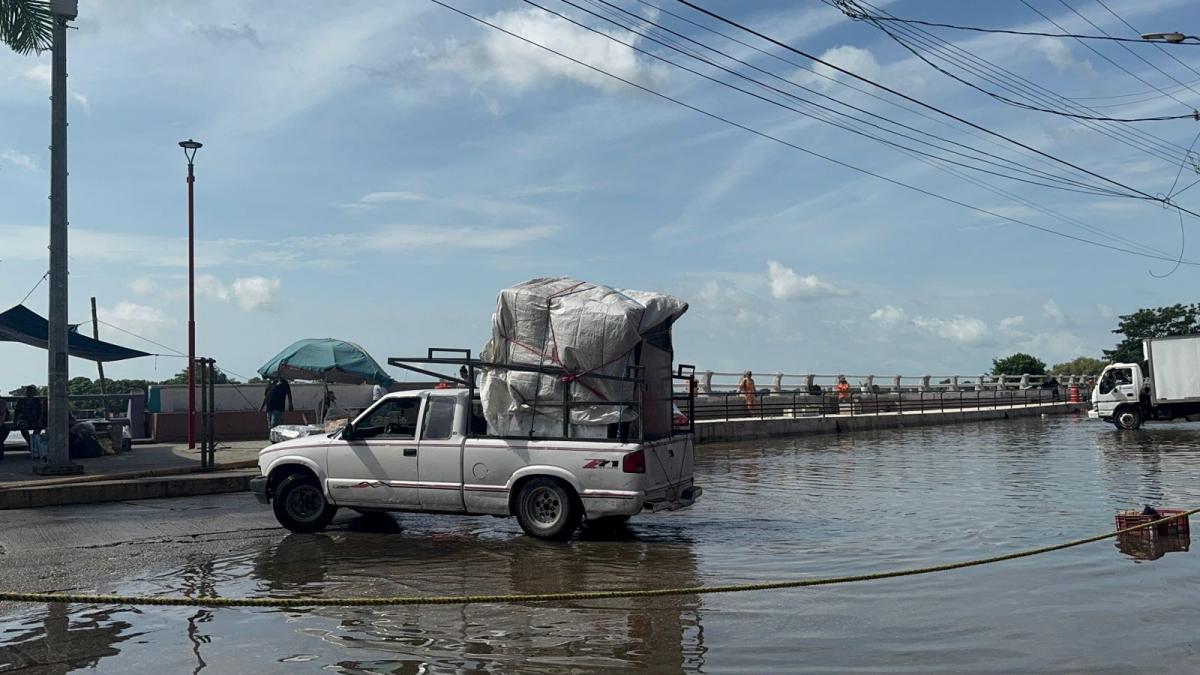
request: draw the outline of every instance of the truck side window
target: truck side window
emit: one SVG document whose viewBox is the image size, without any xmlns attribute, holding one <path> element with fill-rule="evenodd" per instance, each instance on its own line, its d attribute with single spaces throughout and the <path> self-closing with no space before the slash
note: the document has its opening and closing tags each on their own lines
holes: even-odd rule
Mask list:
<svg viewBox="0 0 1200 675">
<path fill-rule="evenodd" d="M 387 400 L 372 410 L 366 419 L 356 425 L 356 436 L 367 438 L 413 439 L 416 437 L 417 420 L 421 400 L 417 398 L 399 398 Z"/>
<path fill-rule="evenodd" d="M 425 424 L 421 440 L 445 440 L 451 437 L 457 403 L 456 398 L 448 397 L 430 397 L 427 402 L 425 417 Z"/>
</svg>

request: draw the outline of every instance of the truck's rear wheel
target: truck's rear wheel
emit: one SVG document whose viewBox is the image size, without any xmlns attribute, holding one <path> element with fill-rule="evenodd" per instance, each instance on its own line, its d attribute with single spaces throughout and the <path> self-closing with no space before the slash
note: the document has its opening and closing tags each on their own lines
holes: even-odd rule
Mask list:
<svg viewBox="0 0 1200 675">
<path fill-rule="evenodd" d="M 272 506 L 277 519 L 284 527 L 294 532 L 311 533 L 324 529 L 336 514 L 337 507 L 328 503 L 317 480 L 310 476 L 302 474 L 292 474 L 283 480 L 275 491 Z"/>
<path fill-rule="evenodd" d="M 1136 430 L 1142 425 L 1143 421 L 1140 411 L 1136 408 L 1131 407 L 1127 407 L 1118 410 L 1114 415 L 1113 422 L 1118 429 L 1129 430 Z"/>
<path fill-rule="evenodd" d="M 527 481 L 522 487 L 517 499 L 516 514 L 519 524 L 528 535 L 543 539 L 567 539 L 576 530 L 580 522 L 582 514 L 576 499 L 570 490 L 554 479 L 542 477 Z"/>
</svg>

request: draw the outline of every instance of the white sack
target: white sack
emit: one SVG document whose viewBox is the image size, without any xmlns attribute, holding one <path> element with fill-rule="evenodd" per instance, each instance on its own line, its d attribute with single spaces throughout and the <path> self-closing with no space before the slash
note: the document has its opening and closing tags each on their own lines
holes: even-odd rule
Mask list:
<svg viewBox="0 0 1200 675">
<path fill-rule="evenodd" d="M 632 384 L 588 377 L 589 373 L 624 377 L 627 366 L 636 365 L 634 351 L 645 335 L 670 324 L 687 310 L 687 304 L 675 297 L 658 293 L 616 289 L 567 278 L 538 278 L 500 291 L 492 324 L 492 336 L 481 355 L 484 361 L 507 364 L 558 366 L 580 377 L 570 388 L 573 402 L 633 400 L 637 397 Z M 527 435 L 562 436 L 562 383 L 556 376 L 491 368 L 485 371 L 480 388 L 485 417 L 492 433 L 503 435 Z M 572 436 L 604 436 L 606 424 L 637 419 L 636 409 L 601 405 L 572 407 L 571 412 Z"/>
</svg>

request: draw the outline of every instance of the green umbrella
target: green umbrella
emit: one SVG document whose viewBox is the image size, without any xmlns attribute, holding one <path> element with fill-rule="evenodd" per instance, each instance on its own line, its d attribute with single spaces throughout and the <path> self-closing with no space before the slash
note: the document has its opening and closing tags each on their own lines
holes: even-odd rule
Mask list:
<svg viewBox="0 0 1200 675">
<path fill-rule="evenodd" d="M 280 352 L 257 371 L 263 377 L 322 381 L 326 383 L 340 383 L 353 384 L 376 383 L 387 386 L 395 382 L 363 348 L 352 342 L 330 338 L 299 340 Z"/>
</svg>

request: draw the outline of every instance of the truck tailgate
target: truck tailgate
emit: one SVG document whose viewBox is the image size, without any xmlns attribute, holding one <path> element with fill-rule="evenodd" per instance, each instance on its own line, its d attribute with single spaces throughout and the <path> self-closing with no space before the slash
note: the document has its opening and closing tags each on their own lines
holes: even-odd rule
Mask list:
<svg viewBox="0 0 1200 675">
<path fill-rule="evenodd" d="M 644 447 L 646 466 L 646 492 L 648 498 L 665 497 L 676 501 L 684 490 L 692 486 L 694 457 L 692 436 L 685 435 L 648 443 Z"/>
</svg>

